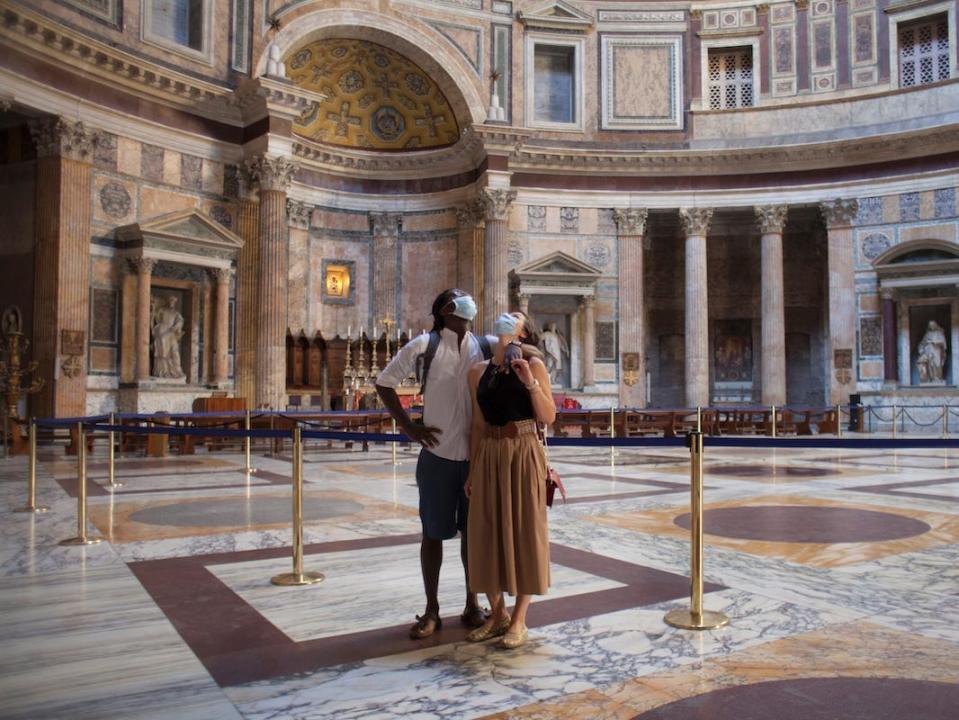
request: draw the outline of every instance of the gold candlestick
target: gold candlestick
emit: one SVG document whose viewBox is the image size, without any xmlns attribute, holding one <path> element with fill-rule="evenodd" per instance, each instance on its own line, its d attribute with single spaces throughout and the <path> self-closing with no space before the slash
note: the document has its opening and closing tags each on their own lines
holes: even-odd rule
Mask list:
<svg viewBox="0 0 959 720">
<path fill-rule="evenodd" d="M 392 329 L 396 324 L 396 322 L 387 316 L 382 321 L 385 328 L 386 346 L 386 364 L 389 364 L 392 357 L 391 354 L 390 338 Z"/>
<path fill-rule="evenodd" d="M 7 358 L 0 362 L 0 388 L 3 392 L 3 398 L 5 413 L 10 422 L 11 454 L 25 454 L 28 450 L 28 444 L 22 433 L 20 423 L 25 420 L 19 417 L 17 408 L 21 394 L 30 394 L 38 392 L 43 386 L 44 380 L 37 377 L 38 363 L 34 361 L 23 364 L 22 357 L 29 346 L 29 341 L 23 336 L 21 311 L 15 306 L 8 306 L 0 318 L 0 328 L 4 341 L 3 351 Z M 3 437 L 4 447 L 8 438 Z"/>
</svg>

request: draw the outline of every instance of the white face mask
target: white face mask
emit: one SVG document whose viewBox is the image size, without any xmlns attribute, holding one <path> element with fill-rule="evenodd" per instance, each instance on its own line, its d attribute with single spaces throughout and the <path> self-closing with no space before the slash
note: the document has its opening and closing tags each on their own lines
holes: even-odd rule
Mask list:
<svg viewBox="0 0 959 720">
<path fill-rule="evenodd" d="M 493 333 L 498 336 L 509 336 L 511 337 L 516 335 L 516 329 L 517 319 L 508 313 L 502 313 L 495 321 L 493 327 Z"/>
<path fill-rule="evenodd" d="M 452 315 L 471 322 L 477 314 L 477 307 L 473 298 L 468 295 L 453 298 L 454 309 Z"/>
</svg>

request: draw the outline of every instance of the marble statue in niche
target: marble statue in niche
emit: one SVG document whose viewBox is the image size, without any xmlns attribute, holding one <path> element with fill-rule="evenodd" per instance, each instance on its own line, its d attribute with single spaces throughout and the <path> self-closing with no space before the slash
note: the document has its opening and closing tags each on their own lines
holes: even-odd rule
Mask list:
<svg viewBox="0 0 959 720">
<path fill-rule="evenodd" d="M 168 295 L 163 305 L 159 304 L 154 307 L 151 318 L 153 345 L 153 364 L 155 377 L 177 379 L 185 377 L 182 367 L 180 345 L 183 334 L 183 317 L 177 309 L 177 298 L 173 295 Z"/>
<path fill-rule="evenodd" d="M 564 355 L 568 357 L 570 352 L 566 341 L 556 324 L 551 322 L 546 327 L 541 336 L 541 347 L 544 351 L 546 368 L 550 376 L 551 383 L 556 384 L 564 367 Z"/>
<path fill-rule="evenodd" d="M 917 365 L 919 373 L 920 384 L 942 383 L 944 379 L 944 371 L 946 355 L 946 337 L 941 327 L 936 321 L 930 320 L 926 331 L 918 345 L 918 354 Z"/>
</svg>

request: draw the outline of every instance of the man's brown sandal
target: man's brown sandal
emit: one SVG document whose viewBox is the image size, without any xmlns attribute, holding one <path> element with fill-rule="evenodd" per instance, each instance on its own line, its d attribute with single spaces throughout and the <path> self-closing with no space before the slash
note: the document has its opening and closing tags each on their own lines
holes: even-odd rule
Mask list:
<svg viewBox="0 0 959 720">
<path fill-rule="evenodd" d="M 465 626 L 472 628 L 480 627 L 485 623 L 489 616 L 488 612 L 478 606 L 474 606 L 464 610 L 460 617 L 461 623 Z"/>
<path fill-rule="evenodd" d="M 437 613 L 426 613 L 425 614 L 416 616 L 417 622 L 411 627 L 409 635 L 413 639 L 422 639 L 431 636 L 434 632 L 442 627 L 442 620 Z"/>
</svg>

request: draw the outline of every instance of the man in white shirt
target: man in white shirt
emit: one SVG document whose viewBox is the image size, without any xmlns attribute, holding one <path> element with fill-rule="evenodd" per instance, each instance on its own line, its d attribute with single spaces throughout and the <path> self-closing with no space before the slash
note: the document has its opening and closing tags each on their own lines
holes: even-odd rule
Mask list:
<svg viewBox="0 0 959 720">
<path fill-rule="evenodd" d="M 426 333 L 412 339 L 401 349 L 377 378 L 376 388 L 382 400 L 403 433 L 423 446 L 417 463 L 416 478 L 419 494 L 419 510 L 423 530 L 420 557 L 427 602 L 426 610 L 410 630 L 411 638 L 426 638 L 442 625 L 439 613 L 438 586 L 443 554 L 443 541 L 461 533 L 461 557 L 467 579 L 466 605 L 461 617 L 463 623 L 471 627 L 481 626 L 487 617 L 478 604 L 476 595 L 469 592 L 466 530 L 468 503 L 464 490 L 469 464 L 469 437 L 472 415 L 472 403 L 467 379 L 471 366 L 487 357 L 496 338 L 478 338 L 469 331 L 469 324 L 476 314 L 476 304 L 469 295 L 459 289 L 449 289 L 440 294 L 433 303 L 434 333 L 438 333 L 438 344 L 434 339 L 435 355 L 424 360 L 423 423 L 414 423 L 403 408 L 394 388 L 414 372 L 418 359 L 427 354 L 431 335 Z"/>
</svg>

